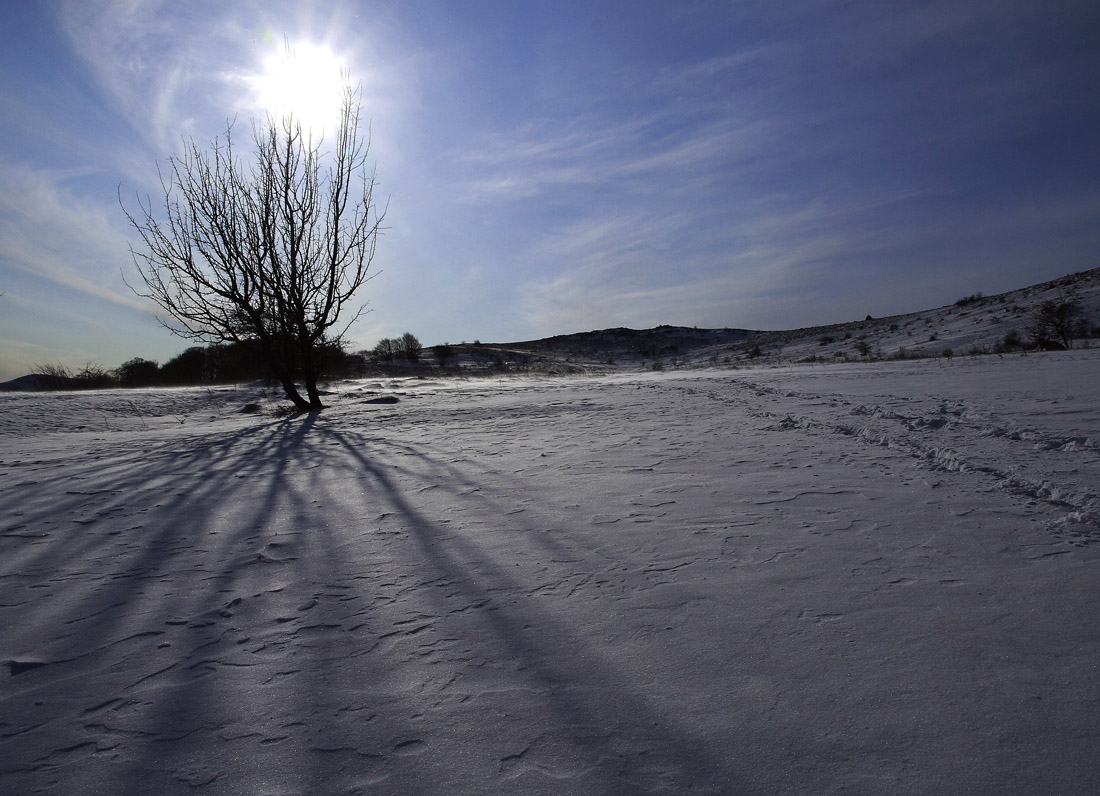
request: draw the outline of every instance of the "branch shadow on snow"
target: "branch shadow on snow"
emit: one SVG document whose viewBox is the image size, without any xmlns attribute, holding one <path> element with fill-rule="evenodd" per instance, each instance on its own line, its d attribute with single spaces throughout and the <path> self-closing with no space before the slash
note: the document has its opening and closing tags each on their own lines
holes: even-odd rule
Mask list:
<svg viewBox="0 0 1100 796">
<path fill-rule="evenodd" d="M 155 787 L 234 789 L 246 782 L 265 791 L 316 792 L 384 783 L 389 792 L 451 793 L 457 772 L 448 750 L 471 751 L 464 735 L 485 736 L 470 769 L 533 792 L 572 777 L 575 793 L 711 790 L 731 794 L 744 789 L 726 754 L 654 708 L 581 627 L 530 592 L 522 557 L 484 545 L 476 526 L 488 516 L 507 529 L 517 550 L 584 557 L 569 535 L 553 538 L 510 523 L 469 472 L 421 445 L 387 440 L 307 415 L 223 434 L 103 447 L 98 458 L 49 473 L 0 501 L 7 511 L 29 494 L 51 489 L 57 499 L 21 512 L 23 535 L 3 539 L 0 615 L 19 618 L 18 630 L 5 646 L 17 692 L 3 696 L 5 775 L 18 787 L 62 779 L 137 794 Z M 512 699 L 524 715 L 504 717 Z"/>
</svg>

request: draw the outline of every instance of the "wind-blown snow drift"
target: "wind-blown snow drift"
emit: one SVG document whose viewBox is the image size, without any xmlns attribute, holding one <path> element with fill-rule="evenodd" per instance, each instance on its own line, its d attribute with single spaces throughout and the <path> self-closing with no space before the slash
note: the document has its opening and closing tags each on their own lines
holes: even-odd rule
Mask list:
<svg viewBox="0 0 1100 796">
<path fill-rule="evenodd" d="M 1100 787 L 1100 636 L 1097 632 L 1100 519 L 1100 351 L 1035 356 L 566 379 L 345 384 L 323 414 L 283 418 L 238 412 L 257 392 L 189 390 L 4 396 L 0 422 L 0 662 L 0 790 L 7 793 L 372 793 L 427 794 L 833 793 L 1095 793 Z M 397 405 L 366 404 L 378 392 L 400 394 Z"/>
</svg>

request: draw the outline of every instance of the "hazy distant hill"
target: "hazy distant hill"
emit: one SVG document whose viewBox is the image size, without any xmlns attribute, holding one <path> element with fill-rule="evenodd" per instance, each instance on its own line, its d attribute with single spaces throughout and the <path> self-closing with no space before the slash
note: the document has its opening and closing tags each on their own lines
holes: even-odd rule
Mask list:
<svg viewBox="0 0 1100 796">
<path fill-rule="evenodd" d="M 77 384 L 75 379 L 39 374 L 29 374 L 0 384 L 0 391 L 35 391 L 69 389 L 74 388 Z"/>
</svg>

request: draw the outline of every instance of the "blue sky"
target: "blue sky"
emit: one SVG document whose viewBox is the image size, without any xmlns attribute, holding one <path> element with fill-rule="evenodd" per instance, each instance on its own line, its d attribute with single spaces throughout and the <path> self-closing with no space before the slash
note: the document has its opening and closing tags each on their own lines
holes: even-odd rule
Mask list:
<svg viewBox="0 0 1100 796">
<path fill-rule="evenodd" d="M 0 9 L 0 378 L 18 376 L 43 362 L 118 364 L 134 355 L 163 361 L 189 345 L 158 326 L 153 309 L 123 283 L 133 238 L 117 199 L 157 192 L 157 164 L 181 150 L 184 135 L 204 142 L 223 132 L 227 119 L 264 115 L 257 82 L 285 45 L 334 53 L 361 85 L 381 194 L 389 200 L 388 224 L 364 298 L 370 309 L 350 330 L 353 347 L 370 347 L 381 337 L 412 330 L 424 343 L 516 340 L 615 326 L 694 325 L 704 327 L 789 328 L 906 312 L 944 304 L 975 291 L 1000 292 L 1100 264 L 1100 6 L 1093 0 L 1047 3 L 1002 1 L 590 2 L 308 2 L 92 0 L 16 2 Z"/>
</svg>

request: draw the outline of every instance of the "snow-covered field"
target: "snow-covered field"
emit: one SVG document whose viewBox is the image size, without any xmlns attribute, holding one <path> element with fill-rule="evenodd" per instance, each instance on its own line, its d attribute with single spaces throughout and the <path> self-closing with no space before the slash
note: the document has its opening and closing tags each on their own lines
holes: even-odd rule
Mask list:
<svg viewBox="0 0 1100 796">
<path fill-rule="evenodd" d="M 339 384 L 320 415 L 279 417 L 257 389 L 1 395 L 0 400 L 0 792 L 14 794 L 641 794 L 1094 794 L 1100 791 L 1100 350 L 1041 355 L 555 379 L 363 382 Z M 397 404 L 366 403 L 378 393 L 398 393 Z"/>
</svg>

